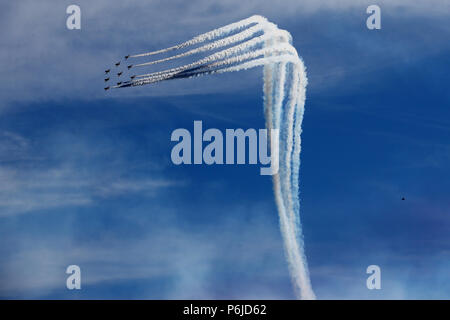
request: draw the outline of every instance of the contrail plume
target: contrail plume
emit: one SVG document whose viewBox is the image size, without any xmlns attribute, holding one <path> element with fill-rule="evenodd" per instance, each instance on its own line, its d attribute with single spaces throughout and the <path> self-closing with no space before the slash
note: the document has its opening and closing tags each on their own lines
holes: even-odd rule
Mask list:
<svg viewBox="0 0 450 320">
<path fill-rule="evenodd" d="M 257 31 L 251 31 L 245 30 L 238 34 L 222 39 L 218 40 L 214 42 L 192 50 L 179 54 L 165 58 L 145 63 L 137 64 L 133 66 L 135 67 L 148 66 L 180 58 L 186 57 L 191 55 L 216 49 L 235 43 L 239 42 L 255 34 Z M 283 30 L 274 29 L 273 31 L 269 31 L 262 35 L 249 41 L 244 43 L 244 46 L 239 49 L 242 51 L 248 49 L 253 46 L 256 46 L 266 40 L 275 37 L 279 37 L 287 42 L 290 40 L 289 34 Z M 259 27 L 254 30 L 261 31 L 260 26 L 256 26 L 251 28 Z"/>
<path fill-rule="evenodd" d="M 240 53 L 246 52 L 247 54 L 254 54 L 257 52 L 247 52 L 248 51 L 263 43 L 268 39 L 267 35 L 264 35 L 248 41 L 239 45 L 217 52 L 211 55 L 199 60 L 192 63 L 175 68 L 169 69 L 161 72 L 157 72 L 147 75 L 155 75 L 165 73 L 182 71 L 200 65 L 209 63 L 219 59 L 224 59 Z M 274 32 L 273 34 L 269 34 L 280 38 L 282 40 L 288 40 L 286 36 L 285 32 Z M 140 67 L 150 65 L 155 63 L 153 62 L 148 62 L 135 65 L 133 67 Z M 264 54 L 261 50 L 276 50 L 276 46 L 267 48 L 260 49 L 258 55 Z M 289 45 L 291 51 L 295 52 L 295 48 Z M 281 48 L 282 44 L 279 45 Z M 146 75 L 140 75 L 143 76 L 148 76 Z"/>
<path fill-rule="evenodd" d="M 141 54 L 131 55 L 130 54 L 130 58 L 134 58 L 154 55 L 163 53 L 168 52 L 174 50 L 181 49 L 189 46 L 216 39 L 216 38 L 221 37 L 230 33 L 235 32 L 254 24 L 258 24 L 267 22 L 267 18 L 257 15 L 255 15 L 248 18 L 235 23 L 230 24 L 225 26 L 197 36 L 187 41 L 177 45 L 168 48 Z"/>
<path fill-rule="evenodd" d="M 253 16 L 197 36 L 187 41 L 165 49 L 134 55 L 127 55 L 126 59 L 142 58 L 186 48 L 185 52 L 176 52 L 171 56 L 128 66 L 133 70 L 195 55 L 199 53 L 207 53 L 206 57 L 188 63 L 163 70 L 142 74 L 133 75 L 130 80 L 121 82 L 112 88 L 119 88 L 139 86 L 170 80 L 241 71 L 258 67 L 263 67 L 264 114 L 266 127 L 269 134 L 269 140 L 277 142 L 271 152 L 279 163 L 279 171 L 272 176 L 275 201 L 279 216 L 280 228 L 284 244 L 284 249 L 295 293 L 300 299 L 315 299 L 310 280 L 304 246 L 300 215 L 299 180 L 302 123 L 303 119 L 307 79 L 305 67 L 292 43 L 291 35 L 287 31 L 278 29 L 276 25 L 259 16 Z"/>
<path fill-rule="evenodd" d="M 263 58 L 250 61 L 243 63 L 247 60 L 254 59 L 269 53 L 287 53 L 292 55 L 296 53 L 292 46 L 280 44 L 282 45 L 275 47 L 265 48 L 230 58 L 221 61 L 210 63 L 205 69 L 209 69 L 222 66 L 231 65 L 235 63 L 240 63 L 242 64 L 236 66 L 227 68 L 221 71 L 221 69 L 213 70 L 209 73 L 219 73 L 244 70 L 259 66 L 264 65 L 266 60 L 270 60 L 272 58 Z M 204 65 L 204 61 L 212 61 L 207 58 L 203 61 L 170 70 L 166 72 L 156 72 L 145 76 L 137 80 L 132 80 L 132 85 L 142 85 L 155 82 L 154 80 L 162 81 L 184 71 Z M 202 72 L 200 70 L 196 72 Z"/>
</svg>

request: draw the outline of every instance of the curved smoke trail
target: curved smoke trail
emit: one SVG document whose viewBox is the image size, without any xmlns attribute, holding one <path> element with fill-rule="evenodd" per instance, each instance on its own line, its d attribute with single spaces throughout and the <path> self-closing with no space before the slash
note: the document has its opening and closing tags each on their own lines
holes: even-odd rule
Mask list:
<svg viewBox="0 0 450 320">
<path fill-rule="evenodd" d="M 129 56 L 132 58 L 148 56 L 164 53 L 175 50 L 180 49 L 207 41 L 210 41 L 229 34 L 229 33 L 236 32 L 252 25 L 259 24 L 263 24 L 267 23 L 267 18 L 257 15 L 255 15 L 248 18 L 208 32 L 197 36 L 183 43 L 164 49 L 146 53 Z"/>
<path fill-rule="evenodd" d="M 285 252 L 296 295 L 303 299 L 316 299 L 311 286 L 305 254 L 303 238 L 300 220 L 299 179 L 302 122 L 303 118 L 307 79 L 304 65 L 292 44 L 292 38 L 287 31 L 278 29 L 276 25 L 259 15 L 248 18 L 211 31 L 195 37 L 183 43 L 162 50 L 127 56 L 126 59 L 134 59 L 156 55 L 200 45 L 199 47 L 161 59 L 128 66 L 128 70 L 155 65 L 160 63 L 228 47 L 198 60 L 181 66 L 160 71 L 135 75 L 128 81 L 118 83 L 114 88 L 119 88 L 149 84 L 167 80 L 194 77 L 217 73 L 233 72 L 263 66 L 264 70 L 264 114 L 267 129 L 278 129 L 269 131 L 269 140 L 274 140 L 277 145 L 271 151 L 280 163 L 279 172 L 273 175 L 273 188 L 279 215 L 280 227 L 284 243 Z"/>
</svg>

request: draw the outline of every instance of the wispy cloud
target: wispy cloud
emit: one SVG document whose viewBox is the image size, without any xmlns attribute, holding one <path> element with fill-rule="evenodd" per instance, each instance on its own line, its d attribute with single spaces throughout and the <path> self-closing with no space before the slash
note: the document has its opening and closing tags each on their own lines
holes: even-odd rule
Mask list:
<svg viewBox="0 0 450 320">
<path fill-rule="evenodd" d="M 80 161 L 69 161 L 70 154 L 83 154 L 83 150 L 87 147 L 80 139 L 79 146 L 73 145 L 60 163 L 52 164 L 52 159 L 36 151 L 31 145 L 36 142 L 14 132 L 6 131 L 0 133 L 0 217 L 4 217 L 36 211 L 56 208 L 78 206 L 88 206 L 94 204 L 99 200 L 116 197 L 125 194 L 139 194 L 146 197 L 153 197 L 168 188 L 185 186 L 185 181 L 169 180 L 155 170 L 154 178 L 122 177 L 122 171 L 130 165 L 118 157 L 115 161 L 111 171 L 98 171 L 96 166 L 92 163 L 83 167 Z M 39 140 L 39 144 L 44 145 L 46 140 Z"/>
<path fill-rule="evenodd" d="M 139 193 L 148 196 L 154 196 L 166 188 L 181 186 L 184 182 L 171 181 L 163 179 L 125 180 L 117 177 L 102 181 L 99 177 L 82 174 L 75 168 L 63 168 L 43 170 L 28 170 L 6 169 L 0 167 L 0 217 L 59 207 L 78 206 L 84 206 L 94 204 L 98 198 L 107 198 L 127 194 Z"/>
</svg>

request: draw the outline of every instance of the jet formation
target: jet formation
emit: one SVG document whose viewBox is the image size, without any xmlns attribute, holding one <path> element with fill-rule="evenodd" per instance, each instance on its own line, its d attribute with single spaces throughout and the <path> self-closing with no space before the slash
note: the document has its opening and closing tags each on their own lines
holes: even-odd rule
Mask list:
<svg viewBox="0 0 450 320">
<path fill-rule="evenodd" d="M 118 69 L 116 73 L 117 79 L 122 76 L 122 78 L 126 76 L 128 72 L 124 72 L 129 70 L 134 66 L 131 64 L 127 65 L 125 69 L 125 66 L 124 69 L 126 70 L 120 69 L 123 61 L 119 61 L 113 64 Z M 115 86 L 110 86 L 104 87 L 105 92 L 106 91 L 112 88 L 116 88 L 120 87 L 129 86 L 128 84 L 131 83 L 131 80 L 135 79 L 136 75 L 130 75 L 128 80 L 117 81 Z M 105 75 L 104 82 L 114 81 L 114 73 L 111 73 L 112 68 L 107 68 L 109 69 L 104 70 Z M 124 60 L 128 60 L 131 56 L 129 53 L 128 55 L 124 56 Z"/>
</svg>

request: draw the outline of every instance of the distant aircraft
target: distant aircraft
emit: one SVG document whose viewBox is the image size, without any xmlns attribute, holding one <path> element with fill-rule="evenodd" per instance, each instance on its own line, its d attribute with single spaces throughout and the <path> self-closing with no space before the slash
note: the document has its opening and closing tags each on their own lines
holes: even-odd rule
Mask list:
<svg viewBox="0 0 450 320">
<path fill-rule="evenodd" d="M 129 77 L 132 79 L 133 79 L 137 76 L 135 75 Z"/>
<path fill-rule="evenodd" d="M 405 196 L 404 198 L 403 196 L 401 200 L 405 200 Z"/>
<path fill-rule="evenodd" d="M 110 80 L 109 76 L 108 78 L 105 78 L 104 81 L 106 82 Z"/>
<path fill-rule="evenodd" d="M 127 55 L 126 54 L 125 59 L 128 59 L 130 56 L 131 55 Z"/>
<path fill-rule="evenodd" d="M 120 72 L 116 74 L 119 76 L 122 75 L 123 72 Z"/>
<path fill-rule="evenodd" d="M 130 68 L 134 65 L 128 65 L 128 69 L 132 69 Z"/>
<path fill-rule="evenodd" d="M 105 92 L 107 89 L 108 91 L 110 87 L 109 86 L 104 88 Z"/>
<path fill-rule="evenodd" d="M 123 82 L 117 82 L 117 84 L 119 87 L 122 83 Z"/>
<path fill-rule="evenodd" d="M 105 70 L 105 74 L 109 73 L 110 71 L 110 69 L 106 69 L 108 70 Z"/>
<path fill-rule="evenodd" d="M 115 64 L 116 67 L 120 65 L 120 61 Z"/>
</svg>

